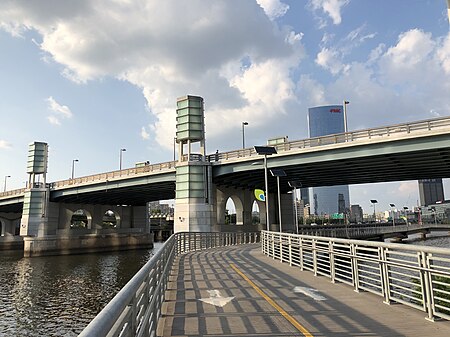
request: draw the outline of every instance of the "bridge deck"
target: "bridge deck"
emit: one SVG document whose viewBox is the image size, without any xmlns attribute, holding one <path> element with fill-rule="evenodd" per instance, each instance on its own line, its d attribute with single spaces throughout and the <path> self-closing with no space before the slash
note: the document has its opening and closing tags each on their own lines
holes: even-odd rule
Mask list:
<svg viewBox="0 0 450 337">
<path fill-rule="evenodd" d="M 322 277 L 316 277 L 310 272 L 303 272 L 296 268 L 264 256 L 257 245 L 234 246 L 190 253 L 180 256 L 172 273 L 163 310 L 163 317 L 159 336 L 259 336 L 389 336 L 421 336 L 446 337 L 450 336 L 450 322 L 446 321 L 430 322 L 425 319 L 425 313 L 412 309 L 400 304 L 387 305 L 383 303 L 381 298 L 366 292 L 356 293 L 350 286 L 343 284 L 332 284 L 329 280 Z M 215 297 L 218 307 L 199 300 Z M 318 292 L 309 291 L 309 295 L 297 291 L 302 290 L 308 292 L 306 288 L 316 289 Z M 230 302 L 221 307 L 227 297 L 235 297 Z M 219 290 L 221 299 L 213 290 Z M 294 292 L 295 286 L 301 288 Z"/>
</svg>

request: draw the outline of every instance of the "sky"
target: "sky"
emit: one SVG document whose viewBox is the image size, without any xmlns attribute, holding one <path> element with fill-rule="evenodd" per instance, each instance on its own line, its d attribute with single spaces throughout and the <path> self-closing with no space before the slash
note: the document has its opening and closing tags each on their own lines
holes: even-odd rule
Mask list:
<svg viewBox="0 0 450 337">
<path fill-rule="evenodd" d="M 0 186 L 4 189 L 4 177 L 9 175 L 7 189 L 23 188 L 27 180 L 26 167 L 28 143 L 41 141 L 49 144 L 48 182 L 70 178 L 73 160 L 77 159 L 74 176 L 83 176 L 119 169 L 120 148 L 127 149 L 123 154 L 123 167 L 132 167 L 136 162 L 147 161 L 158 163 L 172 160 L 176 121 L 176 99 L 187 94 L 202 96 L 205 102 L 206 148 L 208 153 L 233 150 L 242 147 L 241 123 L 246 120 L 245 141 L 247 146 L 266 144 L 267 139 L 282 136 L 295 140 L 307 137 L 307 109 L 313 106 L 341 103 L 348 99 L 348 130 L 355 130 L 450 115 L 450 39 L 446 0 L 188 0 L 66 0 L 1 0 L 0 6 Z M 370 199 L 378 199 L 377 210 L 389 209 L 388 204 L 413 207 L 419 199 L 417 181 L 350 186 L 350 204 L 359 204 L 370 214 Z M 445 194 L 450 196 L 450 183 L 445 179 Z"/>
</svg>

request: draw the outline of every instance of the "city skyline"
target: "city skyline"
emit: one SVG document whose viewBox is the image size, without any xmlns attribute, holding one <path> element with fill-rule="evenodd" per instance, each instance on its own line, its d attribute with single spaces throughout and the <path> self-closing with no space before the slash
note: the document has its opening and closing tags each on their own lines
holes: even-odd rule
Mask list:
<svg viewBox="0 0 450 337">
<path fill-rule="evenodd" d="M 100 1 L 81 0 L 70 4 L 44 0 L 34 3 L 20 0 L 0 3 L 0 88 L 2 95 L 0 102 L 0 181 L 10 189 L 25 187 L 27 145 L 34 141 L 48 142 L 50 148 L 48 182 L 109 171 L 147 161 L 155 163 L 173 160 L 176 98 L 190 93 L 205 98 L 206 145 L 207 153 L 241 148 L 242 121 L 249 123 L 245 127 L 245 146 L 264 145 L 269 138 L 286 135 L 291 140 L 307 138 L 307 110 L 311 106 L 339 104 L 348 99 L 348 127 L 349 131 L 450 115 L 450 40 L 446 1 L 330 0 L 289 1 L 267 0 L 230 2 L 197 0 L 181 4 L 175 0 L 157 1 L 112 2 L 105 8 Z M 388 208 L 389 203 L 411 207 L 416 205 L 419 196 L 417 180 L 367 185 L 350 186 L 350 202 L 370 210 L 370 199 L 377 199 L 380 207 Z M 444 179 L 445 193 L 449 193 L 449 179 Z"/>
</svg>

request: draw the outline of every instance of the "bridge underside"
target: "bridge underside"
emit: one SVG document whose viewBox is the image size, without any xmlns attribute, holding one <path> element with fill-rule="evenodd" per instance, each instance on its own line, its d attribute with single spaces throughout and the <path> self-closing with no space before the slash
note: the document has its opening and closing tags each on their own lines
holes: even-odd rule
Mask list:
<svg viewBox="0 0 450 337">
<path fill-rule="evenodd" d="M 83 187 L 80 187 L 76 194 L 71 191 L 67 192 L 61 191 L 59 194 L 58 191 L 53 192 L 50 200 L 54 202 L 85 204 L 118 205 L 123 205 L 144 206 L 147 202 L 161 200 L 166 200 L 175 198 L 175 181 L 162 182 L 130 186 L 115 186 L 118 184 L 110 184 L 107 188 L 106 184 L 99 188 L 95 188 L 90 187 L 83 190 Z"/>
<path fill-rule="evenodd" d="M 437 143 L 426 141 L 420 146 L 410 141 L 397 142 L 396 146 L 377 144 L 370 145 L 363 148 L 359 146 L 351 146 L 323 151 L 312 152 L 289 156 L 268 158 L 268 168 L 282 168 L 286 173 L 286 177 L 280 177 L 280 189 L 283 194 L 292 189 L 288 184 L 289 181 L 298 181 L 302 183 L 302 187 L 311 187 L 385 182 L 450 177 L 450 149 L 448 145 L 450 141 L 450 136 L 442 137 Z M 233 167 L 221 166 L 214 171 L 214 182 L 219 186 L 223 186 L 247 189 L 258 188 L 264 188 L 264 171 L 262 165 L 255 165 L 255 161 L 262 163 L 261 157 L 254 157 L 251 163 L 244 162 Z M 276 190 L 276 179 L 269 174 L 269 190 Z"/>
</svg>

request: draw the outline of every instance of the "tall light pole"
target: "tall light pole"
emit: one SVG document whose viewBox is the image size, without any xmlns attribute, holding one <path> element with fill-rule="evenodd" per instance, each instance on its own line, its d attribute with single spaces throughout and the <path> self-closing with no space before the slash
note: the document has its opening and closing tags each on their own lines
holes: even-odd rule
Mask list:
<svg viewBox="0 0 450 337">
<path fill-rule="evenodd" d="M 347 117 L 347 105 L 351 102 L 344 100 L 343 102 L 343 106 L 344 122 L 344 132 L 346 133 L 348 132 Z"/>
<path fill-rule="evenodd" d="M 269 194 L 268 185 L 267 164 L 267 155 L 277 154 L 275 147 L 261 146 L 254 146 L 255 151 L 260 155 L 264 155 L 264 164 L 265 186 L 265 194 L 266 216 L 266 223 L 267 231 L 271 230 L 270 229 L 269 220 L 270 222 L 269 211 Z"/>
<path fill-rule="evenodd" d="M 7 185 L 6 186 L 7 178 L 8 178 L 12 177 L 10 175 L 6 175 L 4 181 L 4 192 L 6 192 L 6 187 Z"/>
<path fill-rule="evenodd" d="M 120 151 L 120 160 L 119 169 L 122 170 L 122 153 L 126 151 L 126 150 L 125 148 L 121 148 Z"/>
<path fill-rule="evenodd" d="M 274 175 L 277 179 L 277 183 L 278 201 L 278 208 L 279 218 L 279 222 L 280 234 L 282 231 L 282 223 L 281 204 L 280 185 L 280 177 L 286 176 L 286 172 L 284 170 L 280 169 L 271 169 L 270 171 L 273 177 Z"/>
<path fill-rule="evenodd" d="M 245 149 L 245 133 L 244 128 L 247 124 L 248 126 L 248 122 L 244 122 L 246 121 L 242 122 L 242 148 Z"/>
<path fill-rule="evenodd" d="M 393 227 L 395 227 L 395 215 L 394 210 L 395 204 L 391 203 L 390 203 L 392 218 L 393 223 Z"/>
<path fill-rule="evenodd" d="M 76 162 L 80 161 L 77 159 L 73 159 L 72 161 L 72 165 L 71 178 L 73 181 L 74 177 L 74 172 L 75 162 Z"/>
<path fill-rule="evenodd" d="M 374 209 L 374 222 L 376 222 L 376 213 L 375 204 L 379 202 L 375 199 L 371 199 L 370 201 L 373 205 Z"/>
</svg>

